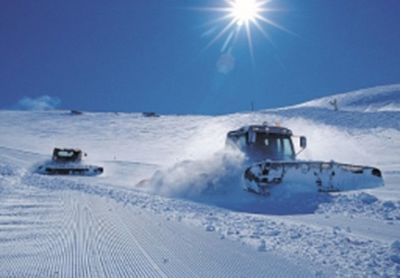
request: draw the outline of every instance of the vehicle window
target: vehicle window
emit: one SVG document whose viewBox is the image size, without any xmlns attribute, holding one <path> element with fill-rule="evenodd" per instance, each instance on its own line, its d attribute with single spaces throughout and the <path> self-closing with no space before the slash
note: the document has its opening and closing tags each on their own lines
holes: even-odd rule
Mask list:
<svg viewBox="0 0 400 278">
<path fill-rule="evenodd" d="M 240 148 L 242 148 L 246 146 L 246 140 L 245 136 L 240 136 L 238 140 L 238 141 L 237 145 L 238 144 Z"/>
<path fill-rule="evenodd" d="M 74 153 L 73 152 L 63 151 L 59 151 L 58 154 L 58 156 L 63 157 L 72 157 Z"/>
<path fill-rule="evenodd" d="M 276 159 L 281 159 L 283 158 L 282 145 L 282 139 L 280 138 L 276 138 L 276 155 L 275 153 Z"/>
<path fill-rule="evenodd" d="M 283 149 L 284 157 L 290 159 L 292 159 L 294 156 L 294 154 L 291 142 L 289 138 L 283 138 Z"/>
</svg>

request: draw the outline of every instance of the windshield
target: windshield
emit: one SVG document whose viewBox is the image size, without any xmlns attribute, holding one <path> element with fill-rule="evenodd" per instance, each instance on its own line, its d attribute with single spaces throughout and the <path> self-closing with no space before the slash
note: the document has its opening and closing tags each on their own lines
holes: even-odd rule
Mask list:
<svg viewBox="0 0 400 278">
<path fill-rule="evenodd" d="M 70 151 L 59 151 L 57 154 L 58 157 L 72 157 L 74 154 L 74 152 Z"/>
<path fill-rule="evenodd" d="M 55 149 L 53 152 L 53 160 L 63 162 L 69 162 L 80 161 L 81 159 L 81 155 L 82 155 L 81 151 L 77 150 L 78 151 L 70 150 L 65 150 Z"/>
<path fill-rule="evenodd" d="M 261 133 L 257 133 L 255 140 L 249 147 L 249 155 L 251 159 L 262 160 L 266 159 L 275 160 L 291 160 L 295 159 L 295 155 L 292 143 L 290 137 L 286 136 L 270 134 Z"/>
</svg>

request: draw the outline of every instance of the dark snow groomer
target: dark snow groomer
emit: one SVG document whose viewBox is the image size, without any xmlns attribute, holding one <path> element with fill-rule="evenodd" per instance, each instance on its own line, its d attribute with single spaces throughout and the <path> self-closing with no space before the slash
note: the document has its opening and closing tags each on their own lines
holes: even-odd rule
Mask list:
<svg viewBox="0 0 400 278">
<path fill-rule="evenodd" d="M 383 186 L 383 181 L 380 169 L 372 167 L 338 163 L 333 161 L 329 162 L 296 160 L 296 155 L 293 144 L 292 137 L 292 130 L 281 127 L 271 126 L 265 125 L 254 125 L 246 126 L 234 131 L 230 131 L 227 136 L 227 144 L 237 147 L 246 154 L 248 158 L 253 164 L 245 170 L 244 177 L 244 186 L 246 190 L 263 195 L 269 194 L 274 187 L 278 187 L 284 184 L 290 185 L 294 191 L 305 192 L 335 192 L 352 190 L 373 188 Z M 306 137 L 300 135 L 300 147 L 302 150 L 306 148 Z"/>
<path fill-rule="evenodd" d="M 41 174 L 54 175 L 71 175 L 94 176 L 103 173 L 103 168 L 99 166 L 88 165 L 82 164 L 82 158 L 83 152 L 79 149 L 67 149 L 55 148 L 53 151 L 52 160 L 45 164 L 38 167 L 37 172 Z"/>
</svg>

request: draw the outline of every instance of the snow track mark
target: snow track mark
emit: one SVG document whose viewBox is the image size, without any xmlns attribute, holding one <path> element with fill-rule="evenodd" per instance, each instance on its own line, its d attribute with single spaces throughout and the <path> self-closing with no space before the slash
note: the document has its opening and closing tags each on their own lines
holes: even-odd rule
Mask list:
<svg viewBox="0 0 400 278">
<path fill-rule="evenodd" d="M 99 196 L 71 190 L 49 190 L 44 188 L 19 184 L 0 196 L 0 277 L 184 277 L 239 277 L 291 276 L 293 271 L 306 278 L 312 274 L 308 269 L 294 264 L 277 254 L 260 252 L 236 242 L 221 239 L 217 233 L 210 233 L 201 228 L 169 219 L 137 206 L 126 205 Z"/>
</svg>

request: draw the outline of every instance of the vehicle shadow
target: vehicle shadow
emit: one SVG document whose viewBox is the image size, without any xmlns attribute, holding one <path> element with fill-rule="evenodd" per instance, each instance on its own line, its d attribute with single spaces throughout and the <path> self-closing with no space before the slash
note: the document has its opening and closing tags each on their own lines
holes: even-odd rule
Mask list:
<svg viewBox="0 0 400 278">
<path fill-rule="evenodd" d="M 308 192 L 300 192 L 284 195 L 274 195 L 273 192 L 269 195 L 263 196 L 243 190 L 237 190 L 239 191 L 223 194 L 219 193 L 217 194 L 205 193 L 194 198 L 188 198 L 193 201 L 210 205 L 234 211 L 261 214 L 279 215 L 314 214 L 321 204 L 332 202 L 334 197 L 328 193 Z"/>
</svg>

